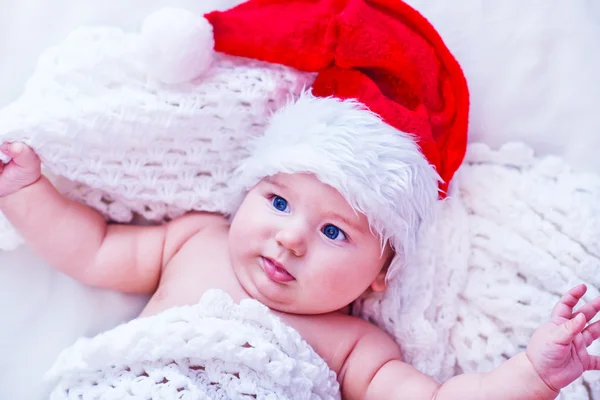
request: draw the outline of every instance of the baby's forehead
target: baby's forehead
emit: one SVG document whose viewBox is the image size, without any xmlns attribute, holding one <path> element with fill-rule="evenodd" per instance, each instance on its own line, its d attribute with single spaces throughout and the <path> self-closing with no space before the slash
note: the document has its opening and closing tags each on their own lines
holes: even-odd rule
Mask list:
<svg viewBox="0 0 600 400">
<path fill-rule="evenodd" d="M 335 214 L 353 225 L 359 225 L 363 228 L 369 226 L 369 222 L 366 215 L 352 206 L 350 202 L 345 198 L 339 190 L 328 184 L 323 182 L 315 175 L 311 173 L 280 173 L 275 175 L 264 177 L 261 181 L 294 195 L 301 195 L 312 198 L 320 206 L 314 211 L 321 211 L 326 214 Z"/>
<path fill-rule="evenodd" d="M 332 203 L 334 201 L 348 206 L 343 208 L 354 211 L 351 205 L 338 189 L 322 181 L 314 173 L 280 173 L 262 178 L 262 182 L 299 194 L 311 194 L 317 197 L 322 196 L 324 202 Z"/>
</svg>

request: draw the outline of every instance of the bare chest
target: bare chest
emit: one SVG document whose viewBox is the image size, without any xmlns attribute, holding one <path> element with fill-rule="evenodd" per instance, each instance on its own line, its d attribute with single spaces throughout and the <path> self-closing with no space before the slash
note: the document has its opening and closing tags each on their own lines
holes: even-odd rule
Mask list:
<svg viewBox="0 0 600 400">
<path fill-rule="evenodd" d="M 212 235 L 197 235 L 182 247 L 165 268 L 162 274 L 159 286 L 141 315 L 144 316 L 153 315 L 173 307 L 185 305 L 196 304 L 207 290 L 218 289 L 225 291 L 237 302 L 248 296 L 237 280 L 229 262 L 226 241 Z"/>
</svg>

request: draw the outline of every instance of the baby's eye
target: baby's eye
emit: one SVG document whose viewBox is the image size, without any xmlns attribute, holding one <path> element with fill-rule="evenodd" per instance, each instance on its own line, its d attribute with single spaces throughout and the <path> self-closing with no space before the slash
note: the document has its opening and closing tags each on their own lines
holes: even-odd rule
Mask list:
<svg viewBox="0 0 600 400">
<path fill-rule="evenodd" d="M 273 207 L 279 211 L 287 213 L 289 213 L 289 206 L 287 200 L 279 196 L 276 195 L 272 197 L 272 203 Z"/>
<path fill-rule="evenodd" d="M 326 225 L 322 229 L 323 234 L 328 238 L 332 240 L 346 240 L 346 236 L 342 230 L 335 226 L 330 224 Z"/>
</svg>

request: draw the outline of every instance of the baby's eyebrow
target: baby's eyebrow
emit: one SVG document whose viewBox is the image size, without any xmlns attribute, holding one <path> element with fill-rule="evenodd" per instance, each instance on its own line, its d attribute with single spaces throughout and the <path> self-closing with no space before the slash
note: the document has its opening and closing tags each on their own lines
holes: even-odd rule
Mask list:
<svg viewBox="0 0 600 400">
<path fill-rule="evenodd" d="M 264 181 L 278 187 L 282 189 L 288 189 L 288 186 L 283 183 L 279 182 L 277 179 L 272 176 L 268 176 L 264 178 Z"/>
<path fill-rule="evenodd" d="M 344 216 L 335 212 L 328 212 L 324 215 L 328 218 L 341 220 L 341 221 L 355 230 L 361 232 L 363 231 L 361 227 L 355 222 Z"/>
</svg>

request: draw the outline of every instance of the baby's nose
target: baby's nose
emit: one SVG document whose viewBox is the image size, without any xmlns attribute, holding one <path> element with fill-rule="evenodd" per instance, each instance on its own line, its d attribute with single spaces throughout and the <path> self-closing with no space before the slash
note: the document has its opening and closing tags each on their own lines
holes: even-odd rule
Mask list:
<svg viewBox="0 0 600 400">
<path fill-rule="evenodd" d="M 297 224 L 286 227 L 278 231 L 275 237 L 277 243 L 291 252 L 297 256 L 301 256 L 305 254 L 306 250 L 307 234 L 305 229 Z"/>
</svg>

